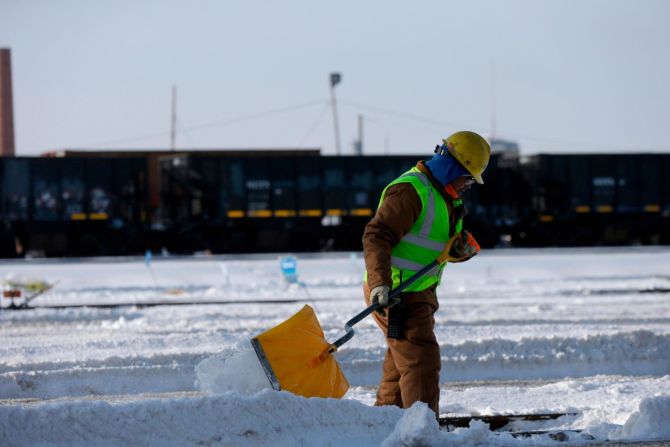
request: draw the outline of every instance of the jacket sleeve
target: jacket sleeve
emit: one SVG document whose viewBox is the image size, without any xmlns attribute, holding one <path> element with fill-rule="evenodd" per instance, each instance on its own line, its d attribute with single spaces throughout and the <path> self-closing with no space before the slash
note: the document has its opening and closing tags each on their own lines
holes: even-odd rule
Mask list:
<svg viewBox="0 0 670 447">
<path fill-rule="evenodd" d="M 363 244 L 368 286 L 371 289 L 380 285 L 392 286 L 391 271 L 391 252 L 403 236 L 407 234 L 421 213 L 422 203 L 416 191 L 412 185 L 407 183 L 401 183 L 387 188 L 384 200 L 372 220 L 367 224 L 363 236 Z"/>
</svg>

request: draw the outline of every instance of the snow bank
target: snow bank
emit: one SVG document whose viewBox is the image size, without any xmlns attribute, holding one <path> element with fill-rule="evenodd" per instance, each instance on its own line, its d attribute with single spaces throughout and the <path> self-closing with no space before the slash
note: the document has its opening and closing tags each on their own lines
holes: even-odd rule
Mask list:
<svg viewBox="0 0 670 447">
<path fill-rule="evenodd" d="M 314 445 L 325 446 L 379 446 L 393 429 L 403 410 L 393 407 L 377 408 L 367 406 L 355 401 L 327 399 L 304 399 L 285 392 L 266 390 L 251 396 L 242 396 L 236 393 L 201 397 L 144 400 L 118 403 L 83 401 L 48 403 L 31 406 L 0 406 L 0 430 L 3 446 L 46 445 L 90 446 L 145 445 L 175 446 L 198 445 L 232 445 L 241 447 Z"/>
<path fill-rule="evenodd" d="M 242 447 L 311 445 L 330 446 L 380 446 L 389 447 L 412 446 L 481 446 L 554 444 L 548 435 L 537 435 L 530 438 L 514 438 L 508 433 L 490 431 L 486 423 L 475 421 L 467 428 L 458 428 L 451 432 L 440 430 L 432 412 L 425 403 L 417 403 L 407 410 L 391 407 L 371 407 L 352 400 L 302 398 L 289 393 L 266 390 L 248 396 L 232 392 L 208 396 L 175 397 L 159 399 L 120 397 L 113 401 L 71 400 L 0 406 L 0 430 L 3 446 L 44 445 L 88 446 L 147 445 L 175 446 L 194 445 L 233 445 Z M 625 425 L 603 424 L 601 435 L 588 430 L 599 439 L 670 439 L 670 396 L 657 396 L 642 400 L 637 411 L 631 415 Z"/>
<path fill-rule="evenodd" d="M 226 350 L 221 353 L 209 357 L 200 362 L 195 369 L 197 377 L 197 385 L 202 391 L 213 394 L 219 394 L 232 391 L 242 394 L 249 395 L 271 387 L 270 383 L 251 344 L 240 342 L 235 347 Z"/>
<path fill-rule="evenodd" d="M 441 381 L 557 379 L 567 377 L 585 377 L 595 375 L 665 375 L 670 374 L 670 334 L 658 334 L 645 330 L 636 330 L 632 332 L 588 335 L 580 337 L 525 337 L 519 340 L 492 338 L 453 344 L 441 344 L 440 348 L 442 360 Z M 338 360 L 351 385 L 375 385 L 379 377 L 379 368 L 384 356 L 384 348 L 372 349 L 344 348 L 338 354 Z"/>
<path fill-rule="evenodd" d="M 21 350 L 11 346 L 0 347 L 0 398 L 54 398 L 62 396 L 84 396 L 94 394 L 121 394 L 145 392 L 190 392 L 198 389 L 213 394 L 231 391 L 247 394 L 266 388 L 268 383 L 252 350 L 247 332 L 234 332 L 224 338 L 208 329 L 188 340 L 181 334 L 159 333 L 148 338 L 129 333 L 122 340 L 116 332 L 110 332 L 111 340 L 101 340 L 94 335 L 88 342 L 65 337 L 59 346 L 57 337 L 35 338 L 32 345 Z M 630 332 L 587 335 L 580 337 L 525 337 L 518 340 L 491 338 L 441 345 L 442 364 L 441 381 L 560 379 L 566 377 L 587 377 L 595 375 L 670 375 L 670 334 L 656 334 L 643 329 Z M 337 353 L 338 362 L 352 386 L 377 386 L 385 348 L 381 336 L 376 336 L 376 345 L 350 343 Z M 222 340 L 222 346 L 228 346 L 227 338 L 239 340 L 233 347 L 198 364 L 214 351 L 215 341 Z M 133 344 L 146 343 L 145 347 L 135 354 Z M 124 334 L 125 329 L 119 329 L 118 334 Z M 363 335 L 355 342 L 364 341 Z M 19 336 L 9 340 L 22 340 Z M 188 352 L 197 349 L 205 352 Z"/>
<path fill-rule="evenodd" d="M 623 437 L 629 439 L 670 439 L 670 396 L 657 396 L 643 399 L 639 406 L 639 410 L 631 415 L 623 426 L 622 433 Z"/>
<path fill-rule="evenodd" d="M 48 361 L 29 364 L 4 364 L 0 361 L 0 398 L 55 398 L 63 396 L 76 396 L 154 392 L 192 391 L 195 378 L 194 368 L 203 358 L 202 354 L 179 353 L 179 354 L 159 354 L 146 356 L 132 355 L 125 357 L 114 356 L 103 359 L 84 360 L 79 362 L 66 362 Z"/>
<path fill-rule="evenodd" d="M 371 407 L 352 400 L 320 399 L 306 399 L 284 392 L 265 390 L 250 396 L 243 396 L 237 393 L 226 393 L 212 396 L 108 402 L 102 401 L 63 401 L 22 406 L 18 405 L 0 407 L 0 431 L 3 435 L 3 446 L 44 445 L 66 445 L 74 447 L 94 445 L 153 445 L 168 446 L 203 445 L 233 445 L 238 447 L 315 445 L 324 446 L 382 446 L 387 447 L 449 445 L 460 446 L 521 445 L 531 441 L 512 438 L 509 434 L 491 432 L 484 422 L 472 422 L 469 428 L 459 428 L 451 432 L 441 431 L 432 411 L 423 403 L 417 403 L 408 410 L 402 410 L 396 407 Z M 544 434 L 534 440 L 551 441 Z"/>
<path fill-rule="evenodd" d="M 662 375 L 670 372 L 670 364 L 666 361 L 670 356 L 670 334 L 658 335 L 644 329 L 631 332 L 589 335 L 581 337 L 535 337 L 518 340 L 490 339 L 479 341 L 469 341 L 462 344 L 441 346 L 443 368 L 461 380 L 474 379 L 519 379 L 577 377 L 601 374 L 633 374 L 644 375 L 649 374 Z M 457 377 L 459 368 L 465 373 L 461 377 Z"/>
</svg>

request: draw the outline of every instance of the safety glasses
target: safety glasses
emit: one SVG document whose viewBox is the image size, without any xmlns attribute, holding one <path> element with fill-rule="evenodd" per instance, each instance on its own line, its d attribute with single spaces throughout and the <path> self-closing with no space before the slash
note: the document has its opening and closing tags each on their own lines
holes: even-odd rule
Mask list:
<svg viewBox="0 0 670 447">
<path fill-rule="evenodd" d="M 473 176 L 467 175 L 462 177 L 465 177 L 465 180 L 464 185 L 466 186 L 470 186 L 475 183 L 475 180 Z"/>
</svg>

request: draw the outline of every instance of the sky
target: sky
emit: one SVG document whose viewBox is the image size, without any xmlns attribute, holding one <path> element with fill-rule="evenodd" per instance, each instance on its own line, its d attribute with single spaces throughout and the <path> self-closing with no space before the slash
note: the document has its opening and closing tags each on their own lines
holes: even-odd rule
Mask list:
<svg viewBox="0 0 670 447">
<path fill-rule="evenodd" d="M 342 154 L 352 154 L 361 116 L 364 154 L 429 154 L 437 143 L 454 131 L 466 129 L 519 143 L 522 154 L 592 152 L 670 152 L 670 25 L 670 2 L 665 0 L 546 0 L 400 1 L 216 0 L 176 1 L 0 0 L 0 48 L 11 48 L 17 155 L 34 155 L 57 149 L 169 149 L 172 87 L 177 89 L 177 149 L 319 148 L 326 156 L 337 153 L 329 74 L 341 72 L 342 82 L 334 88 Z"/>
</svg>

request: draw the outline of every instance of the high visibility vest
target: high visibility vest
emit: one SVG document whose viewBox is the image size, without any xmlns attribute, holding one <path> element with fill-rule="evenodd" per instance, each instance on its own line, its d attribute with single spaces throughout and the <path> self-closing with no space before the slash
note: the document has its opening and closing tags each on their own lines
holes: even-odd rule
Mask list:
<svg viewBox="0 0 670 447">
<path fill-rule="evenodd" d="M 442 251 L 450 237 L 462 230 L 462 217 L 457 218 L 454 228 L 450 228 L 449 209 L 443 195 L 433 185 L 427 176 L 417 168 L 413 167 L 389 184 L 382 193 L 379 206 L 382 205 L 386 191 L 389 187 L 401 183 L 409 183 L 413 186 L 421 200 L 422 206 L 421 213 L 409 231 L 394 248 L 391 255 L 393 290 L 422 268 L 433 262 Z M 421 291 L 439 283 L 446 262 L 425 275 L 408 287 L 405 291 Z M 451 201 L 454 209 L 462 206 L 462 200 L 456 199 Z"/>
</svg>

